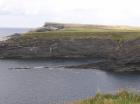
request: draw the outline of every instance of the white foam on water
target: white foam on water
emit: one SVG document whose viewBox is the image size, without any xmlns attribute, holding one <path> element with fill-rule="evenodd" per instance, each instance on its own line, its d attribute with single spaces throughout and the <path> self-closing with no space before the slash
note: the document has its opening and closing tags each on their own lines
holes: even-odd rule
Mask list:
<svg viewBox="0 0 140 104">
<path fill-rule="evenodd" d="M 0 36 L 0 41 L 5 41 L 11 37 L 5 36 Z"/>
<path fill-rule="evenodd" d="M 34 69 L 42 69 L 46 67 L 44 66 L 38 66 L 34 67 Z"/>
</svg>

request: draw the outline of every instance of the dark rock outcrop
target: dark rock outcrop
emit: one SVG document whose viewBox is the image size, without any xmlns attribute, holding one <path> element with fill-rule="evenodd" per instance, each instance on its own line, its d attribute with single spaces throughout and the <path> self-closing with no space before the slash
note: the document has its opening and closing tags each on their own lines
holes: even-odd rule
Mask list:
<svg viewBox="0 0 140 104">
<path fill-rule="evenodd" d="M 64 28 L 64 24 L 56 23 L 45 23 L 43 27 L 50 28 L 51 27 L 59 29 L 63 29 Z"/>
<path fill-rule="evenodd" d="M 140 39 L 138 39 L 126 41 L 119 42 L 114 40 L 108 39 L 98 39 L 94 38 L 96 39 L 67 39 L 63 40 L 59 39 L 49 40 L 49 39 L 45 41 L 31 41 L 30 43 L 22 45 L 23 44 L 21 44 L 6 42 L 0 44 L 0 57 L 3 58 L 76 58 L 83 57 L 88 58 L 86 57 L 93 58 L 102 58 L 106 61 L 94 64 L 90 64 L 77 66 L 72 66 L 74 69 L 74 67 L 77 68 L 95 68 L 95 67 L 103 70 L 114 71 L 140 71 Z"/>
<path fill-rule="evenodd" d="M 129 72 L 138 71 L 139 73 L 140 69 L 140 39 L 135 39 L 137 40 L 132 40 L 128 41 L 116 42 L 115 41 L 110 44 L 113 44 L 114 43 L 113 47 L 111 47 L 108 45 L 103 45 L 102 49 L 104 50 L 101 50 L 103 53 L 99 54 L 106 59 L 102 61 L 102 62 L 86 64 L 75 66 L 68 66 L 68 68 L 76 68 L 93 69 L 98 69 L 110 71 L 119 72 Z M 99 48 L 95 48 L 100 50 L 99 47 L 101 46 L 95 45 Z M 100 53 L 101 52 L 99 51 L 96 53 Z M 108 51 L 105 51 L 106 50 Z"/>
<path fill-rule="evenodd" d="M 64 24 L 52 23 L 45 23 L 44 26 L 31 31 L 32 32 L 41 32 L 54 31 L 59 30 L 64 28 Z"/>
<path fill-rule="evenodd" d="M 112 58 L 116 58 L 117 54 L 116 51 L 118 51 L 118 45 L 117 41 L 115 41 L 108 39 L 71 39 L 63 39 L 65 40 L 57 39 L 51 40 L 47 39 L 49 40 L 42 40 L 32 41 L 29 43 L 23 45 L 15 42 L 16 43 L 9 42 L 5 42 L 1 44 L 0 45 L 0 56 L 3 57 L 23 57 L 23 58 L 28 56 L 29 57 L 94 57 Z"/>
</svg>

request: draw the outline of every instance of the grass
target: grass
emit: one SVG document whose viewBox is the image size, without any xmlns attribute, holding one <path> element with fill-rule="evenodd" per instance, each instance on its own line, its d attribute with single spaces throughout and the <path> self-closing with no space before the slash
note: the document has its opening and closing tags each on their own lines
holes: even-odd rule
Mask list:
<svg viewBox="0 0 140 104">
<path fill-rule="evenodd" d="M 132 40 L 135 39 L 140 38 L 140 30 L 125 30 L 119 29 L 121 30 L 117 29 L 113 30 L 114 29 L 84 29 L 78 28 L 80 29 L 73 28 L 72 30 L 72 28 L 69 30 L 62 30 L 46 32 L 29 32 L 24 34 L 20 37 L 18 38 L 14 38 L 10 39 L 10 42 L 16 43 L 20 43 L 25 44 L 23 43 L 28 43 L 36 41 L 36 42 L 39 41 L 43 41 L 57 39 L 65 40 L 66 39 L 92 39 L 96 38 L 103 39 L 110 39 L 120 41 Z"/>
<path fill-rule="evenodd" d="M 140 96 L 136 94 L 128 92 L 129 91 L 124 91 L 124 90 L 122 91 L 117 92 L 119 93 L 113 94 L 103 94 L 97 93 L 95 97 L 92 97 L 88 99 L 74 102 L 70 104 L 140 104 Z"/>
<path fill-rule="evenodd" d="M 107 38 L 116 40 L 121 39 L 126 40 L 138 38 L 140 37 L 140 32 L 78 32 L 68 31 L 70 32 L 66 31 L 57 31 L 53 32 L 36 32 L 28 33 L 24 34 L 21 38 L 25 39 L 27 38 L 31 38 L 32 40 L 32 38 L 47 39 L 56 39 L 71 38 L 79 39 L 84 38 Z"/>
<path fill-rule="evenodd" d="M 119 27 L 121 28 L 117 28 L 113 27 L 115 28 L 111 27 L 93 27 L 95 28 L 91 27 L 92 28 L 88 27 L 82 28 L 83 27 L 74 28 L 70 27 L 72 28 L 65 28 L 60 31 L 68 31 L 81 32 L 110 32 L 108 31 L 113 32 L 117 32 L 130 31 L 128 32 L 139 31 L 140 33 L 140 28 L 123 28 Z"/>
</svg>

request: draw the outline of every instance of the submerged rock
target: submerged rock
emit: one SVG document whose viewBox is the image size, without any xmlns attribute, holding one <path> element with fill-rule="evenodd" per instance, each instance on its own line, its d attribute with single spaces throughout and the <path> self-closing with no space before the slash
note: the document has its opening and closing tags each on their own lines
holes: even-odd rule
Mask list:
<svg viewBox="0 0 140 104">
<path fill-rule="evenodd" d="M 21 69 L 31 69 L 31 67 L 16 67 L 14 68 L 8 68 L 12 70 Z"/>
</svg>

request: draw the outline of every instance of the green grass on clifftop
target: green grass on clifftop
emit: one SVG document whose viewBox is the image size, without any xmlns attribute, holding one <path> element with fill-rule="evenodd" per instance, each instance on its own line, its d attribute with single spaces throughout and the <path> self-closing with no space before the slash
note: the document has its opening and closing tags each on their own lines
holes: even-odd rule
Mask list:
<svg viewBox="0 0 140 104">
<path fill-rule="evenodd" d="M 121 40 L 131 40 L 135 39 L 140 38 L 140 31 L 138 30 L 130 30 L 132 31 L 126 30 L 110 30 L 98 29 L 98 32 L 97 30 L 89 29 L 90 30 L 86 29 L 84 31 L 84 29 L 82 30 L 68 30 L 70 31 L 62 30 L 57 31 L 43 32 L 29 32 L 24 34 L 20 37 L 19 38 L 15 38 L 15 40 L 13 37 L 12 41 L 16 41 L 16 43 L 21 42 L 19 43 L 23 43 L 31 41 L 38 41 L 47 40 L 60 39 L 64 40 L 62 39 L 90 39 L 95 38 L 104 39 Z"/>
<path fill-rule="evenodd" d="M 83 32 L 67 31 L 55 31 L 51 32 L 41 32 L 37 33 L 39 32 L 28 33 L 23 36 L 23 38 L 31 38 L 35 37 L 40 38 L 52 39 L 56 39 L 71 38 L 77 39 L 88 38 L 107 38 L 117 40 L 121 39 L 125 40 L 134 39 L 140 37 L 140 32 L 128 32 L 130 31 L 126 32 L 125 31 L 123 32 L 118 32 L 114 31 L 113 33 L 113 31 L 103 32 L 105 31 L 101 32 L 103 31 L 99 32 L 89 32 L 91 31 Z"/>
<path fill-rule="evenodd" d="M 140 37 L 140 32 L 128 32 L 130 31 L 126 32 L 125 31 L 123 32 L 118 32 L 114 31 L 102 32 L 103 31 L 99 32 L 89 32 L 91 31 L 83 32 L 67 31 L 53 31 L 51 32 L 35 32 L 27 33 L 22 36 L 23 39 L 30 38 L 30 39 L 34 38 L 43 39 L 62 39 L 69 38 L 78 39 L 95 38 L 108 39 L 119 40 L 123 39 L 121 40 L 126 40 L 135 39 Z"/>
<path fill-rule="evenodd" d="M 88 99 L 79 101 L 72 103 L 69 104 L 140 104 L 140 96 L 136 94 L 130 93 L 126 91 L 122 91 L 118 92 L 119 93 L 112 95 L 114 94 L 103 94 L 97 93 L 96 96 Z"/>
</svg>

